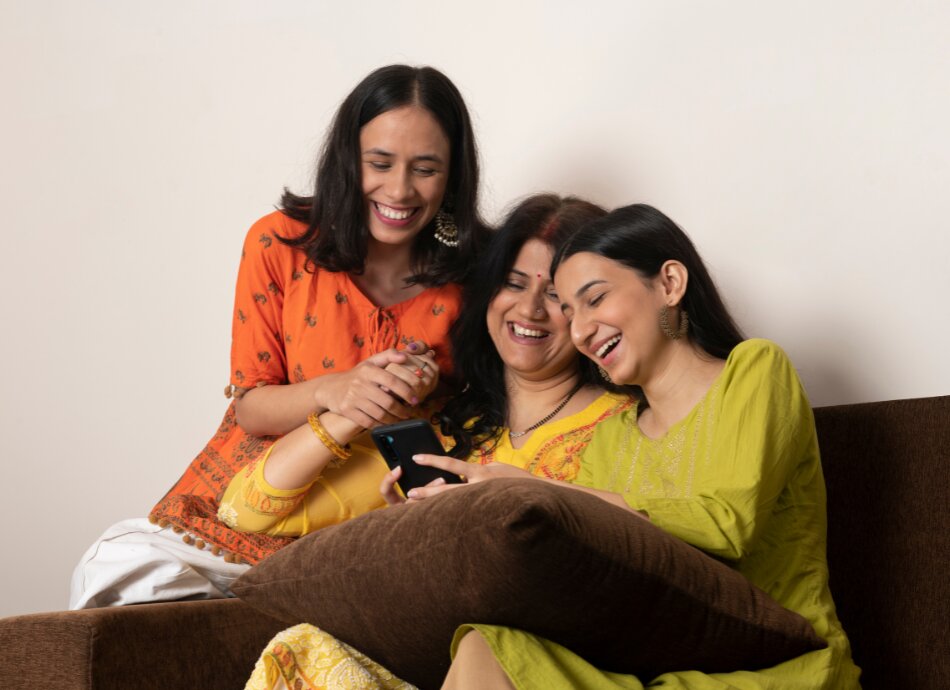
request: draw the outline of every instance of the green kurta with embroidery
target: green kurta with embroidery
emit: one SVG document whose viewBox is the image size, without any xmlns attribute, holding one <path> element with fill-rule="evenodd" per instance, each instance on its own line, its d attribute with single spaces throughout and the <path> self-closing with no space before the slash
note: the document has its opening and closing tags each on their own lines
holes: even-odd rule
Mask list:
<svg viewBox="0 0 950 690">
<path fill-rule="evenodd" d="M 838 620 L 827 582 L 825 490 L 812 411 L 797 375 L 785 353 L 774 343 L 758 339 L 743 342 L 730 353 L 725 367 L 698 406 L 660 438 L 651 440 L 638 429 L 636 408 L 601 423 L 585 453 L 577 483 L 620 493 L 631 507 L 647 513 L 653 523 L 698 548 L 727 561 L 784 606 L 806 617 L 829 646 L 767 669 L 710 675 L 688 670 L 672 672 L 650 680 L 601 671 L 562 646 L 522 631 L 476 624 L 518 689 L 574 688 L 639 690 L 645 686 L 697 690 L 751 689 L 816 690 L 851 690 L 858 687 L 858 669 L 851 660 L 849 643 Z"/>
</svg>

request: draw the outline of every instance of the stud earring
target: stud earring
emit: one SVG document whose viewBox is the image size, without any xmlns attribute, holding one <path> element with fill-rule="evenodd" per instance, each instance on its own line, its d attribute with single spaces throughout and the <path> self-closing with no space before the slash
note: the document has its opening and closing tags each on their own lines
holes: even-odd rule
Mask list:
<svg viewBox="0 0 950 690">
<path fill-rule="evenodd" d="M 458 246 L 458 229 L 453 215 L 444 209 L 440 209 L 435 216 L 435 227 L 434 236 L 436 240 L 446 246 L 454 248 Z"/>
</svg>

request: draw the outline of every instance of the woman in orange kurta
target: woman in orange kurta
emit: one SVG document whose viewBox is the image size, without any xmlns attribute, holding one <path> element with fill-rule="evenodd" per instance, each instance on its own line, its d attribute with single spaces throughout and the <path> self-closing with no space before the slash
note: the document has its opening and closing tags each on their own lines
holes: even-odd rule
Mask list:
<svg viewBox="0 0 950 690">
<path fill-rule="evenodd" d="M 448 330 L 459 311 L 459 287 L 454 283 L 428 288 L 411 299 L 383 308 L 375 306 L 361 291 L 347 272 L 305 271 L 306 256 L 300 251 L 276 240 L 275 235 L 290 237 L 299 235 L 306 227 L 277 211 L 254 223 L 246 238 L 239 271 L 232 333 L 231 384 L 227 390 L 242 393 L 261 386 L 300 383 L 332 373 L 345 372 L 375 354 L 416 342 L 431 344 L 442 376 L 451 371 L 447 342 Z M 178 528 L 212 546 L 227 552 L 227 558 L 239 557 L 254 564 L 287 543 L 288 539 L 234 532 L 216 518 L 219 498 L 236 472 L 264 452 L 279 435 L 252 436 L 236 422 L 235 406 L 232 402 L 216 434 L 151 513 L 150 518 Z"/>
<path fill-rule="evenodd" d="M 459 285 L 487 234 L 476 208 L 478 169 L 474 137 L 464 102 L 455 86 L 437 70 L 396 65 L 379 69 L 366 77 L 340 105 L 319 162 L 314 194 L 303 197 L 285 191 L 280 209 L 253 224 L 244 242 L 235 298 L 230 380 L 225 394 L 234 398 L 216 434 L 149 515 L 150 526 L 131 520 L 112 527 L 84 556 L 73 577 L 72 608 L 200 596 L 225 596 L 237 563 L 257 563 L 290 540 L 235 532 L 216 518 L 219 499 L 235 472 L 257 458 L 280 436 L 307 423 L 309 413 L 332 411 L 364 427 L 406 418 L 439 378 L 452 374 L 446 336 L 459 308 Z M 170 568 L 188 570 L 188 578 L 212 581 L 212 587 L 182 588 L 175 572 L 160 583 L 148 582 L 151 563 L 168 558 L 169 548 L 156 545 L 174 533 L 180 534 Z M 136 538 L 133 557 L 124 558 L 121 543 Z M 220 567 L 228 572 L 224 579 L 205 576 Z M 180 540 L 192 547 L 183 555 Z"/>
</svg>

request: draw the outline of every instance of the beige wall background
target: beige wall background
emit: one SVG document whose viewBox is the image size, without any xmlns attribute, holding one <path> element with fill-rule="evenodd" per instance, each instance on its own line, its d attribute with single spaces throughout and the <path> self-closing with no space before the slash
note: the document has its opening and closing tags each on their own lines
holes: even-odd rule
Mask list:
<svg viewBox="0 0 950 690">
<path fill-rule="evenodd" d="M 483 160 L 485 213 L 494 221 L 515 198 L 541 189 L 582 194 L 610 207 L 642 200 L 663 209 L 693 235 L 747 333 L 778 340 L 793 357 L 815 405 L 950 394 L 948 294 L 950 290 L 950 90 L 950 6 L 945 2 L 685 2 L 382 2 L 113 0 L 87 2 L 6 0 L 0 3 L 0 109 L 2 236 L 0 251 L 2 501 L 3 567 L 0 571 L 0 615 L 64 608 L 73 563 L 106 526 L 122 518 L 144 515 L 211 435 L 226 407 L 232 289 L 243 235 L 252 221 L 272 208 L 283 185 L 304 191 L 323 132 L 340 99 L 371 69 L 394 61 L 436 65 L 457 81 L 475 116 Z"/>
</svg>

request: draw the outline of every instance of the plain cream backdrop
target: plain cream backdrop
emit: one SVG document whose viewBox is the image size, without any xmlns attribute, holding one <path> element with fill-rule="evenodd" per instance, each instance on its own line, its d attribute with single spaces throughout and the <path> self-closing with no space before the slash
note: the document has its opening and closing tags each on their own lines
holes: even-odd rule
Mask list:
<svg viewBox="0 0 950 690">
<path fill-rule="evenodd" d="M 671 214 L 695 239 L 747 333 L 783 343 L 796 363 L 815 405 L 950 394 L 948 294 L 950 290 L 950 80 L 950 6 L 945 2 L 686 2 L 682 0 L 603 2 L 282 1 L 4 0 L 0 6 L 2 187 L 0 431 L 4 490 L 0 503 L 4 564 L 0 577 L 0 615 L 64 608 L 71 568 L 87 546 L 109 523 L 146 514 L 213 432 L 226 406 L 232 290 L 244 231 L 277 201 L 282 185 L 306 191 L 314 157 L 330 116 L 344 95 L 371 69 L 392 62 L 436 65 L 458 83 L 474 114 L 483 159 L 485 213 L 495 221 L 514 198 L 539 190 L 580 193 L 610 207 L 643 200 Z"/>
</svg>

